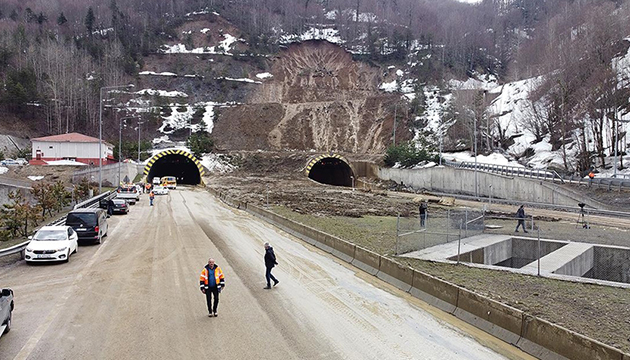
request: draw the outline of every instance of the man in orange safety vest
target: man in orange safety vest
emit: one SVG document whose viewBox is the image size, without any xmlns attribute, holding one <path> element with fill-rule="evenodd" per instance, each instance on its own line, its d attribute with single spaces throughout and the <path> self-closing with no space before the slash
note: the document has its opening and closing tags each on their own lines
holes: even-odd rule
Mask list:
<svg viewBox="0 0 630 360">
<path fill-rule="evenodd" d="M 200 291 L 206 295 L 208 314 L 209 317 L 217 317 L 218 315 L 217 309 L 219 301 L 219 294 L 225 286 L 224 274 L 219 266 L 215 264 L 215 260 L 211 257 L 206 265 L 203 269 L 200 276 Z M 214 302 L 212 302 L 212 296 L 214 296 Z"/>
</svg>

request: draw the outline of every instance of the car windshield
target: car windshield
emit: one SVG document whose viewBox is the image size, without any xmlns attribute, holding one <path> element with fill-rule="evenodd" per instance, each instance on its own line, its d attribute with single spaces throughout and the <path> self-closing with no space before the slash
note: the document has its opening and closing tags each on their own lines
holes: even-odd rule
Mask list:
<svg viewBox="0 0 630 360">
<path fill-rule="evenodd" d="M 113 200 L 113 203 L 117 205 L 121 205 L 126 203 L 126 201 L 124 200 Z"/>
<path fill-rule="evenodd" d="M 67 232 L 64 230 L 41 230 L 36 233 L 36 234 L 33 239 L 39 241 L 50 241 L 67 240 Z"/>
<path fill-rule="evenodd" d="M 96 217 L 94 213 L 69 213 L 66 220 L 66 224 L 79 224 L 88 225 L 95 224 L 96 222 Z"/>
</svg>

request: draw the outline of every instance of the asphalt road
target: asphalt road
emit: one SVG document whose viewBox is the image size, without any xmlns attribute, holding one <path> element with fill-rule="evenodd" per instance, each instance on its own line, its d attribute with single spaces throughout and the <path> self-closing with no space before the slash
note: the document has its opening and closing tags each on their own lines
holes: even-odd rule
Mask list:
<svg viewBox="0 0 630 360">
<path fill-rule="evenodd" d="M 30 266 L 21 261 L 0 266 L 0 287 L 14 288 L 16 305 L 12 332 L 0 338 L 0 359 L 203 359 L 468 359 L 532 359 L 528 355 L 384 283 L 341 262 L 244 212 L 227 207 L 202 189 L 172 191 L 170 195 L 156 197 L 156 206 L 149 207 L 146 196 L 125 215 L 111 217 L 109 235 L 101 245 L 82 246 L 67 264 L 38 264 Z M 220 296 L 219 318 L 208 318 L 204 298 L 198 288 L 199 272 L 212 256 L 225 273 L 227 286 Z M 280 265 L 273 271 L 281 282 L 275 289 L 264 290 L 264 241 L 271 241 Z"/>
</svg>

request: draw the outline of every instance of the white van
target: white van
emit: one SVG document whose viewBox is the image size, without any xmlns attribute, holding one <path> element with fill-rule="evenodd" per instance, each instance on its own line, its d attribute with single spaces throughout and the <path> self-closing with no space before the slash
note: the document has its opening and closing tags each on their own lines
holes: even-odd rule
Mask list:
<svg viewBox="0 0 630 360">
<path fill-rule="evenodd" d="M 152 184 L 155 185 L 159 185 L 161 184 L 160 179 L 160 177 L 154 177 L 152 180 Z"/>
</svg>

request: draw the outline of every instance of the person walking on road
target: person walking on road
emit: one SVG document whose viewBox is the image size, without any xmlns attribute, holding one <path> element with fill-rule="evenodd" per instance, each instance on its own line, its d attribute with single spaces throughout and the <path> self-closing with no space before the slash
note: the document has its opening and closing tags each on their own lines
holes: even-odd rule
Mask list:
<svg viewBox="0 0 630 360">
<path fill-rule="evenodd" d="M 150 204 L 150 206 L 153 206 L 153 203 L 155 196 L 153 191 L 152 190 L 149 194 Z"/>
<path fill-rule="evenodd" d="M 271 273 L 273 267 L 278 264 L 276 260 L 276 257 L 273 249 L 267 241 L 264 245 L 265 251 L 264 259 L 265 263 L 266 271 L 266 275 L 265 273 L 267 283 L 265 289 L 271 289 L 271 280 L 275 281 L 274 282 L 274 288 L 279 282 Z"/>
<path fill-rule="evenodd" d="M 524 205 L 521 205 L 517 211 L 516 213 L 516 217 L 518 220 L 517 226 L 514 232 L 518 232 L 519 226 L 521 226 L 523 230 L 524 233 L 528 233 L 528 232 L 525 227 L 525 216 Z"/>
<path fill-rule="evenodd" d="M 217 317 L 218 313 L 217 311 L 219 300 L 219 294 L 225 286 L 224 274 L 219 266 L 215 264 L 215 260 L 211 257 L 202 271 L 200 277 L 200 291 L 206 295 L 206 299 L 209 317 Z"/>
</svg>

